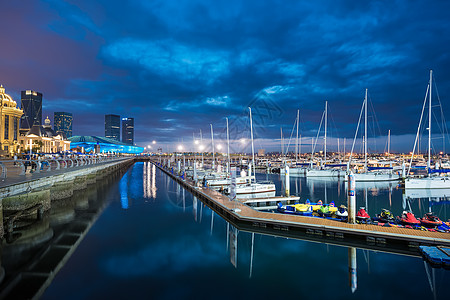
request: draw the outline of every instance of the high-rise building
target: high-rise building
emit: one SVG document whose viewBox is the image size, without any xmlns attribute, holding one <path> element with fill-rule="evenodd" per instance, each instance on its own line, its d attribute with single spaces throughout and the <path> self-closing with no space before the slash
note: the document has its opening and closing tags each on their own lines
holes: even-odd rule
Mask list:
<svg viewBox="0 0 450 300">
<path fill-rule="evenodd" d="M 134 118 L 122 118 L 122 142 L 125 143 L 132 145 L 134 144 Z"/>
<path fill-rule="evenodd" d="M 105 137 L 120 141 L 120 116 L 118 115 L 108 114 L 110 115 L 105 115 Z"/>
<path fill-rule="evenodd" d="M 57 134 L 62 133 L 66 139 L 72 137 L 72 122 L 73 120 L 72 113 L 64 112 L 54 112 L 54 130 Z"/>
<path fill-rule="evenodd" d="M 20 131 L 25 132 L 29 131 L 33 126 L 42 126 L 42 93 L 30 90 L 21 91 L 21 108 L 24 114 L 21 118 L 20 123 Z"/>
</svg>

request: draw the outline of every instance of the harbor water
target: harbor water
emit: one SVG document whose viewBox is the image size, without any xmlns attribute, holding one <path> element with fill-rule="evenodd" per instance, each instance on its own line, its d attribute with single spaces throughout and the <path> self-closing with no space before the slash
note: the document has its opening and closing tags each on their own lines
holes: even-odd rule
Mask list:
<svg viewBox="0 0 450 300">
<path fill-rule="evenodd" d="M 362 299 L 411 298 L 448 299 L 450 295 L 447 285 L 450 279 L 450 271 L 440 268 L 433 268 L 419 256 L 402 255 L 297 239 L 290 239 L 272 234 L 255 233 L 250 230 L 240 231 L 203 204 L 153 165 L 147 162 L 134 164 L 123 176 L 98 189 L 93 197 L 88 197 L 86 203 L 75 205 L 75 213 L 101 206 L 96 220 L 65 264 L 61 268 L 43 294 L 42 299 L 232 299 L 268 299 L 291 298 L 314 299 Z M 391 184 L 375 186 L 357 184 L 357 207 L 365 206 L 370 214 L 378 213 L 384 207 L 399 215 L 405 208 L 413 210 L 418 217 L 432 209 L 442 219 L 447 220 L 450 216 L 449 206 L 443 198 L 435 195 L 419 195 L 431 197 L 407 198 L 402 190 Z M 346 203 L 345 183 L 339 181 L 319 180 L 291 176 L 290 184 L 291 194 L 297 194 L 304 200 L 334 202 L 338 205 Z M 2 260 L 7 276 L 16 268 L 32 263 L 35 253 L 27 251 L 23 254 L 28 256 L 15 265 L 6 263 L 3 250 Z M 258 179 L 271 180 L 276 183 L 278 192 L 283 188 L 283 178 L 278 174 L 258 174 Z M 59 222 L 49 222 L 55 232 L 70 221 L 60 218 Z M 14 250 L 14 242 L 8 245 L 8 253 Z"/>
</svg>

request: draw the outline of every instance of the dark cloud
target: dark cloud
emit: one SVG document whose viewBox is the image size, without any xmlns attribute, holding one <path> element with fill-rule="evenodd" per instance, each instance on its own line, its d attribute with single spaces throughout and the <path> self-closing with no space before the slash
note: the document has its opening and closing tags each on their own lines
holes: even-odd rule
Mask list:
<svg viewBox="0 0 450 300">
<path fill-rule="evenodd" d="M 447 1 L 358 1 L 213 1 L 200 0 L 166 1 L 86 1 L 66 2 L 48 1 L 5 2 L 0 13 L 0 34 L 2 40 L 0 81 L 11 95 L 18 95 L 21 90 L 30 88 L 44 93 L 45 111 L 67 110 L 74 114 L 74 134 L 103 135 L 104 114 L 113 113 L 135 118 L 136 142 L 143 145 L 154 139 L 167 142 L 191 139 L 192 133 L 209 132 L 209 123 L 223 131 L 226 116 L 234 120 L 247 117 L 247 106 L 258 97 L 276 105 L 282 113 L 255 125 L 260 137 L 265 139 L 280 138 L 280 127 L 289 133 L 299 108 L 301 116 L 301 131 L 304 136 L 314 136 L 321 118 L 325 101 L 329 102 L 331 126 L 330 132 L 336 137 L 352 139 L 366 87 L 377 119 L 372 115 L 374 137 L 386 134 L 390 128 L 393 135 L 406 135 L 415 133 L 427 85 L 429 68 L 435 70 L 435 76 L 445 116 L 450 109 L 445 100 L 450 93 L 449 24 L 448 12 L 450 5 Z M 406 144 L 400 151 L 410 151 Z"/>
</svg>

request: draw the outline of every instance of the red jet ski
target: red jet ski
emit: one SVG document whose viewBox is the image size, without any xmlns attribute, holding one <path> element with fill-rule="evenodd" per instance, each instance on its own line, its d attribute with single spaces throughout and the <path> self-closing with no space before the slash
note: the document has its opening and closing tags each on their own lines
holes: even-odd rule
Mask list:
<svg viewBox="0 0 450 300">
<path fill-rule="evenodd" d="M 408 212 L 404 211 L 401 217 L 402 218 L 399 218 L 401 223 L 405 225 L 420 225 L 420 221 L 416 218 L 412 212 Z"/>
<path fill-rule="evenodd" d="M 423 226 L 428 227 L 434 227 L 442 225 L 442 221 L 436 216 L 431 212 L 428 213 L 427 212 L 421 220 L 420 218 L 420 222 Z"/>
<path fill-rule="evenodd" d="M 356 215 L 356 219 L 360 221 L 366 221 L 370 219 L 370 217 L 365 210 L 364 206 L 363 208 L 362 206 L 357 213 Z"/>
</svg>

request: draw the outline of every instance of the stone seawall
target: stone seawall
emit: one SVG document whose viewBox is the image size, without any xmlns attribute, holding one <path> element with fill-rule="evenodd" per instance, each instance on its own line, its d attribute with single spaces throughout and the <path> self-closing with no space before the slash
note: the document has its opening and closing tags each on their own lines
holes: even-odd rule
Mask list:
<svg viewBox="0 0 450 300">
<path fill-rule="evenodd" d="M 98 165 L 94 165 L 80 169 L 74 170 L 68 169 L 65 173 L 22 182 L 17 184 L 7 186 L 0 189 L 0 238 L 3 238 L 5 234 L 8 234 L 3 226 L 4 221 L 14 222 L 10 218 L 17 218 L 17 215 L 24 216 L 28 218 L 38 215 L 38 210 L 48 211 L 52 206 L 52 202 L 57 206 L 65 205 L 63 200 L 71 198 L 75 192 L 86 190 L 88 186 L 94 184 L 98 181 L 108 177 L 114 173 L 127 170 L 134 162 L 133 158 L 113 161 Z M 12 230 L 14 226 L 10 226 L 8 230 Z M 26 210 L 26 214 L 20 213 Z"/>
</svg>

